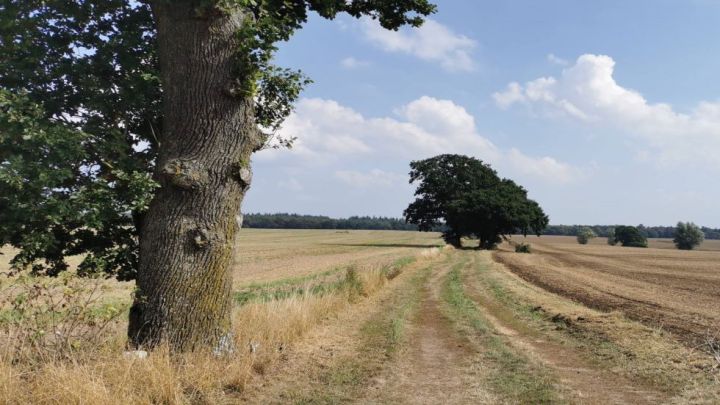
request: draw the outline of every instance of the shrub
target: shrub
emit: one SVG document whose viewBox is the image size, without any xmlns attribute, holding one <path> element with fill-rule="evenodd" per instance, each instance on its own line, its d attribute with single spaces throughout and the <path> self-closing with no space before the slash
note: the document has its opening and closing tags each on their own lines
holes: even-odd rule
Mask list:
<svg viewBox="0 0 720 405">
<path fill-rule="evenodd" d="M 526 254 L 532 253 L 531 244 L 521 243 L 515 246 L 515 252 L 518 253 L 528 253 Z"/>
<path fill-rule="evenodd" d="M 93 280 L 66 273 L 57 278 L 51 278 L 23 275 L 4 286 L 3 294 L 0 298 L 0 346 L 3 350 L 0 356 L 8 356 L 16 360 L 48 359 L 69 359 L 80 349 L 90 351 L 105 345 L 108 339 L 113 339 L 107 332 L 118 326 L 127 315 L 129 302 L 107 299 L 103 295 L 102 281 L 97 279 Z"/>
<path fill-rule="evenodd" d="M 618 226 L 615 230 L 615 239 L 625 247 L 638 247 L 647 248 L 647 240 L 646 236 L 642 234 L 638 228 L 633 226 Z"/>
<path fill-rule="evenodd" d="M 704 240 L 704 234 L 698 226 L 691 222 L 686 223 L 680 222 L 677 225 L 675 232 L 674 242 L 677 248 L 681 250 L 691 250 L 702 243 Z"/>
<path fill-rule="evenodd" d="M 589 241 L 597 236 L 593 230 L 589 228 L 585 227 L 578 229 L 577 235 L 577 239 L 578 243 L 583 245 L 588 244 Z"/>
<path fill-rule="evenodd" d="M 607 243 L 608 245 L 613 246 L 617 245 L 618 241 L 617 241 L 615 232 L 615 228 L 611 228 L 608 230 Z"/>
</svg>

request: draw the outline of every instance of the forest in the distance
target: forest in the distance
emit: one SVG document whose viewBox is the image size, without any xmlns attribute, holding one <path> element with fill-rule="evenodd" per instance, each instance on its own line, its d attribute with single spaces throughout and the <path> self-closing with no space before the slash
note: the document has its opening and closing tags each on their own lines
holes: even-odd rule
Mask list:
<svg viewBox="0 0 720 405">
<path fill-rule="evenodd" d="M 269 229 L 325 229 L 348 230 L 397 230 L 414 231 L 418 230 L 416 225 L 406 223 L 403 219 L 386 217 L 354 216 L 347 218 L 336 219 L 326 216 L 293 214 L 285 213 L 269 214 L 253 213 L 244 215 L 244 227 L 248 228 Z M 591 228 L 599 237 L 606 237 L 609 231 L 615 227 L 614 225 L 550 225 L 544 230 L 542 235 L 575 236 L 580 228 Z M 645 226 L 641 224 L 637 227 L 647 238 L 673 238 L 676 226 Z M 701 227 L 706 239 L 720 239 L 720 229 L 705 227 Z M 441 227 L 436 231 L 442 231 Z"/>
</svg>

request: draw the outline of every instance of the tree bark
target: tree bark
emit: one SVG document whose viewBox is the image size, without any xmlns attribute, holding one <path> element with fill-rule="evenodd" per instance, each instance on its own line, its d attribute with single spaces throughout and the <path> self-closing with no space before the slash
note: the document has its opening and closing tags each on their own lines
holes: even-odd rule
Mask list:
<svg viewBox="0 0 720 405">
<path fill-rule="evenodd" d="M 164 96 L 164 120 L 155 175 L 161 186 L 145 216 L 141 234 L 136 297 L 130 314 L 129 339 L 133 347 L 152 348 L 160 344 L 168 344 L 173 351 L 187 351 L 208 348 L 220 351 L 231 350 L 232 277 L 230 268 L 235 237 L 240 225 L 240 205 L 251 181 L 250 156 L 261 140 L 254 119 L 252 97 L 238 98 L 229 89 L 234 81 L 234 58 L 238 45 L 237 32 L 244 22 L 244 14 L 207 11 L 199 14 L 194 1 L 151 1 L 157 25 L 157 37 Z"/>
</svg>

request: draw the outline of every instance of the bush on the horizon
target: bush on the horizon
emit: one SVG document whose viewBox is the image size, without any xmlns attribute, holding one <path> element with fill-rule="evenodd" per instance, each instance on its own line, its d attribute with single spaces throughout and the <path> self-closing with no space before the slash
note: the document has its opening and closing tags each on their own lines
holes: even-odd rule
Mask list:
<svg viewBox="0 0 720 405">
<path fill-rule="evenodd" d="M 647 248 L 647 238 L 637 227 L 631 226 L 617 226 L 615 229 L 615 237 L 618 242 L 622 244 L 623 247 L 636 247 Z"/>
<path fill-rule="evenodd" d="M 585 227 L 579 229 L 576 236 L 578 243 L 584 245 L 588 244 L 590 240 L 598 236 L 596 234 L 592 229 Z"/>
<path fill-rule="evenodd" d="M 618 242 L 616 238 L 615 229 L 616 228 L 612 228 L 608 231 L 607 240 L 607 244 L 611 246 L 616 246 Z"/>
<path fill-rule="evenodd" d="M 692 250 L 704 241 L 704 234 L 698 226 L 691 222 L 684 223 L 679 221 L 676 228 L 674 243 L 679 250 Z"/>
</svg>

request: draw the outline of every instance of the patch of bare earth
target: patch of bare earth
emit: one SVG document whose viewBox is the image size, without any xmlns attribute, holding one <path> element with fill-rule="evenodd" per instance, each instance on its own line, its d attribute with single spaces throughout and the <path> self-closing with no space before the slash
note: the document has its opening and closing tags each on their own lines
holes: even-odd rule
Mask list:
<svg viewBox="0 0 720 405">
<path fill-rule="evenodd" d="M 512 347 L 529 358 L 542 364 L 554 373 L 559 381 L 559 392 L 568 402 L 587 404 L 651 404 L 662 403 L 667 400 L 666 394 L 652 390 L 626 378 L 611 372 L 588 360 L 587 355 L 574 348 L 543 336 L 538 330 L 530 328 L 518 321 L 510 309 L 494 300 L 491 296 L 480 284 L 475 275 L 466 273 L 465 277 L 468 296 L 477 303 L 479 308 L 498 334 Z"/>
</svg>

